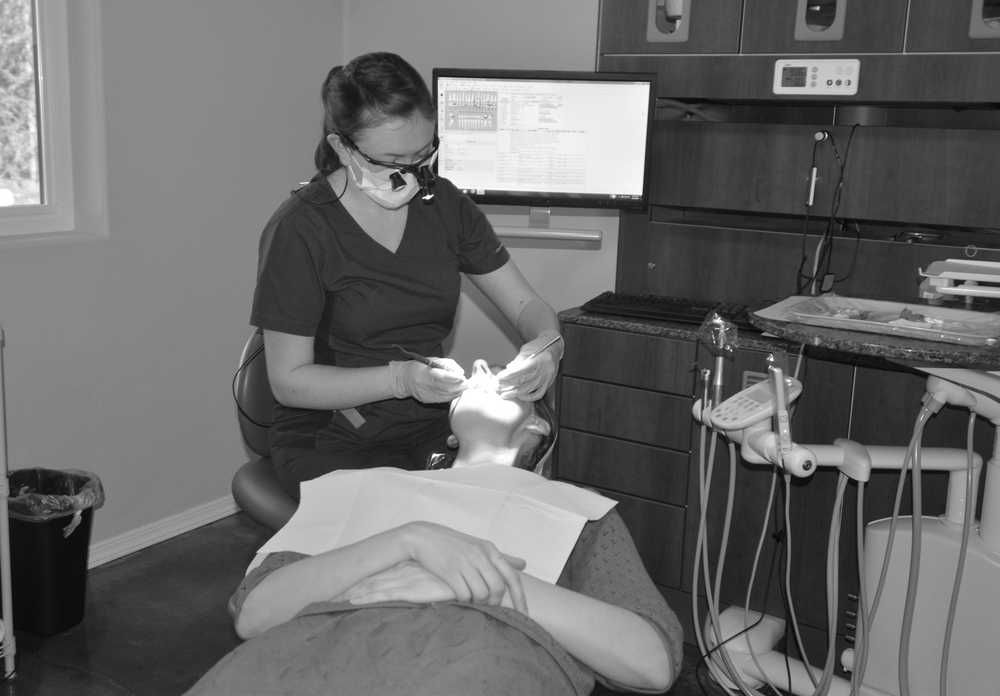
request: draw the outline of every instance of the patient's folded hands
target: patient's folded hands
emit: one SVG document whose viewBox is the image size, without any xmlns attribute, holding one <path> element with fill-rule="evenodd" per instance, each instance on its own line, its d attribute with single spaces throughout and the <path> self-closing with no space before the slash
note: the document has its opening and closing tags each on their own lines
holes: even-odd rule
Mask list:
<svg viewBox="0 0 1000 696">
<path fill-rule="evenodd" d="M 460 532 L 445 526 L 426 522 L 414 522 L 401 527 L 410 559 L 368 576 L 331 600 L 361 605 L 385 601 L 402 601 L 416 603 L 458 601 L 508 606 L 527 614 L 527 607 L 519 571 L 525 567 L 525 560 L 501 553 L 492 542 Z"/>
<path fill-rule="evenodd" d="M 333 601 L 346 601 L 352 604 L 361 605 L 387 601 L 398 601 L 416 603 L 429 603 L 455 600 L 455 593 L 446 583 L 414 561 L 404 561 L 362 580 L 337 597 Z"/>
<path fill-rule="evenodd" d="M 520 611 L 528 613 L 519 571 L 525 567 L 525 560 L 502 554 L 492 542 L 460 532 L 445 526 L 426 522 L 413 522 L 404 526 L 403 544 L 409 558 L 417 562 L 444 582 L 453 590 L 458 601 L 499 604 L 506 592 L 510 592 L 513 606 Z"/>
</svg>

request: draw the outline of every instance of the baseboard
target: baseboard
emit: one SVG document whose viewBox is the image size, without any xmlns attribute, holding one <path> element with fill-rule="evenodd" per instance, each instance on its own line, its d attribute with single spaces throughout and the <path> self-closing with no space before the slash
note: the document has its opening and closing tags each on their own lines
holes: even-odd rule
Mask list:
<svg viewBox="0 0 1000 696">
<path fill-rule="evenodd" d="M 88 569 L 95 567 L 169 539 L 236 513 L 239 509 L 232 497 L 228 495 L 220 498 L 91 545 L 89 551 Z"/>
</svg>

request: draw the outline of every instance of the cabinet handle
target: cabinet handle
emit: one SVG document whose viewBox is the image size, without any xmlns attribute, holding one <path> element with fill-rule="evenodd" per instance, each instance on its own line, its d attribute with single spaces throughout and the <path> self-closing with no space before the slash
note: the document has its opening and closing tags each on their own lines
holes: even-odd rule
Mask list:
<svg viewBox="0 0 1000 696">
<path fill-rule="evenodd" d="M 846 9 L 846 0 L 798 0 L 794 33 L 794 39 L 798 41 L 838 41 L 843 39 Z"/>
<path fill-rule="evenodd" d="M 991 38 L 995 39 L 1000 37 L 1000 0 L 972 0 L 969 34 L 970 38 L 975 39 Z"/>
<path fill-rule="evenodd" d="M 649 0 L 649 10 L 647 22 L 647 42 L 687 42 L 689 34 L 691 0 Z"/>
<path fill-rule="evenodd" d="M 555 240 L 600 243 L 603 238 L 602 230 L 584 230 L 549 228 L 515 227 L 495 227 L 496 234 L 501 237 L 541 240 Z"/>
</svg>

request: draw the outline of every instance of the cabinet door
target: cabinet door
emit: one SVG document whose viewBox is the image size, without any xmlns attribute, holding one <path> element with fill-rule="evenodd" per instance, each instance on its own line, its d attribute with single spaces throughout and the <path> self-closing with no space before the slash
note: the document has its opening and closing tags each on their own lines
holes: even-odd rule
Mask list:
<svg viewBox="0 0 1000 696">
<path fill-rule="evenodd" d="M 943 52 L 1000 51 L 1000 3 L 996 0 L 952 0 L 946 3 L 936 0 L 910 0 L 910 10 L 907 32 L 906 51 L 911 52 Z"/>
<path fill-rule="evenodd" d="M 739 41 L 741 0 L 603 0 L 600 10 L 600 53 L 738 53 Z"/>
<path fill-rule="evenodd" d="M 907 0 L 802 0 L 744 0 L 744 14 L 741 53 L 805 53 L 902 52 L 906 18 Z"/>
</svg>

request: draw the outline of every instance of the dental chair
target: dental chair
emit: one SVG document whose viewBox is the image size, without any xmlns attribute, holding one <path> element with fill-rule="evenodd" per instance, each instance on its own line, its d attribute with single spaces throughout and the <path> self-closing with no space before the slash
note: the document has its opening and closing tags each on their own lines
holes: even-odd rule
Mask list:
<svg viewBox="0 0 1000 696">
<path fill-rule="evenodd" d="M 268 436 L 275 400 L 268 381 L 262 330 L 255 328 L 245 343 L 233 381 L 233 391 L 241 434 L 250 458 L 235 474 L 231 484 L 232 494 L 238 506 L 255 521 L 274 530 L 281 528 L 290 518 L 297 508 L 297 503 L 282 487 L 274 473 L 269 455 Z M 553 410 L 544 399 L 537 402 L 538 412 L 551 425 L 551 432 L 544 444 L 544 454 L 540 457 L 535 470 L 547 478 L 551 476 L 552 455 L 555 449 L 558 428 Z"/>
<path fill-rule="evenodd" d="M 231 486 L 232 494 L 238 506 L 256 522 L 275 530 L 283 526 L 297 509 L 297 502 L 284 491 L 273 471 L 269 454 L 267 434 L 275 401 L 267 376 L 262 331 L 254 328 L 243 349 L 233 383 L 233 389 L 238 421 L 245 447 L 251 458 L 236 471 Z"/>
</svg>

